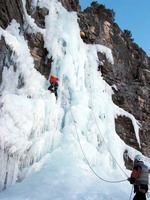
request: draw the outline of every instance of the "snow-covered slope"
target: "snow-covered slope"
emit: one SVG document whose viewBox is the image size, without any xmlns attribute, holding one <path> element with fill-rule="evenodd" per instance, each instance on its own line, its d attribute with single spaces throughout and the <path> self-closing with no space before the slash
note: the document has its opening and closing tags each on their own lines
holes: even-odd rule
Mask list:
<svg viewBox="0 0 150 200">
<path fill-rule="evenodd" d="M 0 87 L 0 103 L 1 107 L 0 116 L 0 158 L 1 162 L 0 167 L 1 174 L 0 185 L 2 189 L 26 177 L 22 182 L 14 185 L 0 194 L 0 199 L 36 200 L 57 199 L 63 200 L 84 199 L 88 200 L 109 199 L 128 199 L 131 188 L 128 182 L 124 181 L 127 177 L 129 173 L 125 168 L 123 158 L 123 151 L 128 150 L 130 157 L 133 158 L 137 151 L 128 146 L 120 139 L 115 130 L 115 119 L 119 115 L 124 115 L 128 117 L 132 120 L 137 140 L 140 146 L 139 134 L 138 136 L 139 127 L 138 123 L 133 116 L 114 104 L 111 97 L 113 90 L 103 79 L 100 72 L 97 71 L 98 63 L 97 51 L 105 54 L 108 61 L 113 65 L 113 57 L 110 49 L 101 45 L 88 45 L 84 43 L 80 37 L 80 32 L 77 20 L 77 16 L 75 12 L 68 12 L 55 0 L 35 0 L 32 5 L 49 8 L 49 15 L 45 18 L 46 28 L 41 29 L 35 25 L 33 20 L 26 14 L 26 22 L 31 33 L 41 32 L 43 35 L 45 46 L 49 53 L 49 57 L 53 57 L 52 73 L 56 75 L 59 79 L 58 100 L 56 101 L 55 96 L 48 91 L 48 81 L 35 69 L 32 57 L 29 50 L 28 45 L 23 36 L 19 34 L 19 26 L 14 20 L 6 30 L 0 29 L 0 35 L 4 37 L 7 44 L 13 52 L 12 59 L 12 63 L 9 68 L 5 67 L 3 73 L 3 81 Z M 115 183 L 104 182 L 101 178 L 111 181 L 118 181 L 123 180 L 123 182 Z"/>
</svg>

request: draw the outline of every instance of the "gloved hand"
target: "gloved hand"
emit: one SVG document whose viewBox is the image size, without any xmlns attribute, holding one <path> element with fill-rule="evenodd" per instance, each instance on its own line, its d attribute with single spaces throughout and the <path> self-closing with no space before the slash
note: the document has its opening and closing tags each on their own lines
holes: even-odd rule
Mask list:
<svg viewBox="0 0 150 200">
<path fill-rule="evenodd" d="M 129 176 L 127 179 L 130 183 L 131 179 Z"/>
<path fill-rule="evenodd" d="M 129 184 L 134 184 L 135 180 L 135 178 L 131 177 L 130 176 L 127 180 L 131 183 Z"/>
</svg>

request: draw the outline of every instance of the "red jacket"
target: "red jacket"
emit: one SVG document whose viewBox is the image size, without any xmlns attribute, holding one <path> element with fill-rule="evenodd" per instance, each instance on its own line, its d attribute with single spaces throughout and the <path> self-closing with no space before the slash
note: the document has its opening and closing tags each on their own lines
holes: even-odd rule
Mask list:
<svg viewBox="0 0 150 200">
<path fill-rule="evenodd" d="M 59 79 L 53 76 L 51 76 L 49 82 L 52 83 L 57 83 Z"/>
</svg>

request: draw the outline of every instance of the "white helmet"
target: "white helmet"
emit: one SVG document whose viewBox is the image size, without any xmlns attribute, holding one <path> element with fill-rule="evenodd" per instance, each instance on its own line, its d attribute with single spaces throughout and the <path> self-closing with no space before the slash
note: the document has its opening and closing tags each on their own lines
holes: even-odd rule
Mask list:
<svg viewBox="0 0 150 200">
<path fill-rule="evenodd" d="M 136 155 L 134 159 L 134 160 L 141 161 L 142 161 L 142 155 Z"/>
</svg>

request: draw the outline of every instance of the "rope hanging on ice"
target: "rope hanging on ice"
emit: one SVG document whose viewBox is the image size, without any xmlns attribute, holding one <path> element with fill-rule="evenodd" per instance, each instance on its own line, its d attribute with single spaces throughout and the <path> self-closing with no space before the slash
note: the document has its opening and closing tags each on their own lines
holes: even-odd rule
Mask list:
<svg viewBox="0 0 150 200">
<path fill-rule="evenodd" d="M 86 157 L 81 144 L 79 136 L 76 125 L 77 122 L 74 120 L 74 117 L 71 109 L 71 113 L 75 128 L 76 132 L 79 145 L 82 153 L 87 164 L 91 170 L 100 180 L 110 183 L 118 183 L 126 181 L 127 179 L 122 180 L 114 181 L 107 180 L 99 176 L 94 170 L 91 166 L 89 162 Z M 69 100 L 69 104 L 70 102 L 72 100 L 65 95 L 59 90 L 60 93 L 63 94 L 64 97 Z M 111 154 L 112 156 L 112 153 Z"/>
</svg>

